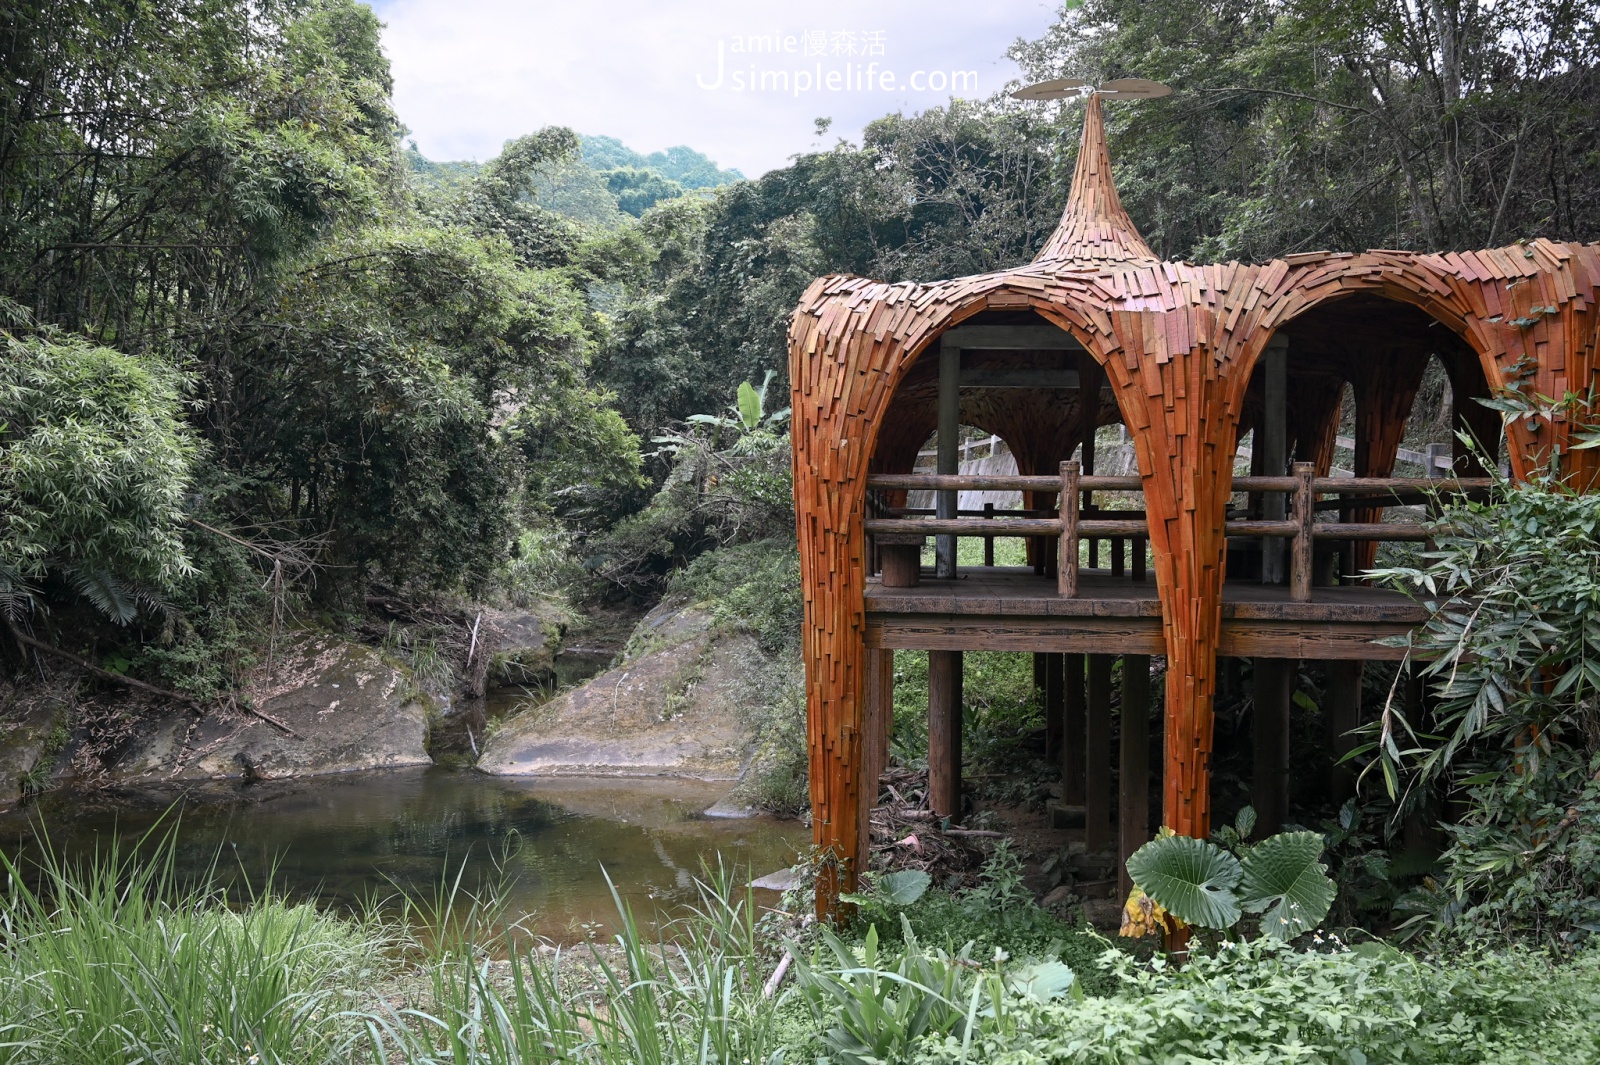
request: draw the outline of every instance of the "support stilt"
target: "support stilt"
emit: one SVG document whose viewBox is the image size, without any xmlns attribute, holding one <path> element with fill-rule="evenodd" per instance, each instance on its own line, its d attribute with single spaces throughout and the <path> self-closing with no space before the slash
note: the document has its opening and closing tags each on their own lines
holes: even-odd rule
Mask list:
<svg viewBox="0 0 1600 1065">
<path fill-rule="evenodd" d="M 1064 654 L 1047 652 L 1034 654 L 1042 683 L 1041 695 L 1045 722 L 1046 759 L 1057 759 L 1060 755 L 1063 732 L 1063 682 Z"/>
<path fill-rule="evenodd" d="M 1110 702 L 1113 655 L 1089 655 L 1087 672 L 1087 711 L 1085 741 L 1085 850 L 1090 853 L 1101 853 L 1110 850 L 1112 838 L 1111 795 Z"/>
<path fill-rule="evenodd" d="M 1254 763 L 1251 800 L 1257 815 L 1256 835 L 1260 837 L 1276 833 L 1283 825 L 1288 805 L 1289 715 L 1296 671 L 1295 660 L 1256 658 L 1253 662 L 1253 699 L 1252 740 Z"/>
<path fill-rule="evenodd" d="M 1064 654 L 1063 659 L 1063 723 L 1060 756 L 1063 783 L 1062 802 L 1068 805 L 1082 805 L 1085 797 L 1085 690 L 1085 656 L 1081 654 Z"/>
<path fill-rule="evenodd" d="M 930 803 L 936 816 L 959 818 L 961 813 L 962 705 L 962 651 L 930 651 L 928 673 L 929 705 L 928 719 L 929 731 L 928 755 Z"/>
<path fill-rule="evenodd" d="M 1124 657 L 1122 669 L 1121 728 L 1119 751 L 1119 795 L 1118 810 L 1119 832 L 1118 859 L 1119 897 L 1125 897 L 1133 886 L 1125 868 L 1128 857 L 1149 839 L 1149 750 L 1150 656 L 1129 655 Z"/>
<path fill-rule="evenodd" d="M 1364 663 L 1357 661 L 1331 661 L 1326 663 L 1327 679 L 1327 694 L 1328 748 L 1332 755 L 1328 791 L 1333 802 L 1341 805 L 1356 794 L 1356 775 L 1353 767 L 1339 762 L 1356 744 L 1356 738 L 1348 734 L 1360 725 L 1360 703 Z"/>
</svg>

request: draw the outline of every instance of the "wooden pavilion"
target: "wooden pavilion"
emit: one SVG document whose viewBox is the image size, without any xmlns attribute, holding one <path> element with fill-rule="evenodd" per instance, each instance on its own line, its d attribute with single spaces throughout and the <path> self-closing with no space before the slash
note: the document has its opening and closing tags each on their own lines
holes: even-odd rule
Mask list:
<svg viewBox="0 0 1600 1065">
<path fill-rule="evenodd" d="M 1328 661 L 1330 745 L 1357 722 L 1361 663 L 1399 654 L 1373 640 L 1411 630 L 1425 617 L 1410 599 L 1360 581 L 1381 540 L 1423 539 L 1422 526 L 1382 520 L 1420 484 L 1392 477 L 1404 425 L 1430 357 L 1448 373 L 1456 422 L 1493 447 L 1502 434 L 1498 415 L 1473 401 L 1526 376 L 1535 392 L 1551 396 L 1593 388 L 1600 340 L 1600 246 L 1534 242 L 1478 252 L 1307 253 L 1261 264 L 1166 262 L 1156 258 L 1121 205 L 1112 177 L 1098 95 L 1089 94 L 1073 188 L 1059 226 L 1032 263 L 1008 271 L 920 285 L 829 275 L 810 285 L 792 319 L 793 463 L 805 612 L 804 645 L 815 843 L 838 860 L 818 885 L 818 912 L 828 911 L 864 865 L 892 710 L 893 650 L 929 650 L 930 793 L 935 814 L 960 817 L 961 652 L 971 650 L 1033 651 L 1052 750 L 1062 761 L 1065 802 L 1081 804 L 1086 845 L 1124 857 L 1150 836 L 1148 714 L 1123 712 L 1119 761 L 1112 761 L 1110 700 L 1113 656 L 1124 656 L 1122 707 L 1147 706 L 1150 655 L 1166 656 L 1160 823 L 1196 837 L 1211 831 L 1210 763 L 1219 655 L 1254 658 L 1253 801 L 1268 828 L 1282 818 L 1287 799 L 1288 708 L 1297 659 Z M 1600 452 L 1565 450 L 1568 425 L 1542 421 L 1507 426 L 1502 461 L 1516 475 L 1559 446 L 1576 481 L 1592 483 Z M 959 476 L 955 452 L 961 425 L 1002 437 L 1019 463 L 1016 477 Z M 1028 536 L 1029 567 L 958 566 L 957 537 Z M 1094 476 L 1094 429 L 1122 423 L 1137 456 L 1138 477 Z M 1329 477 L 1346 386 L 1354 399 L 1354 477 Z M 958 513 L 958 490 L 1021 490 L 1022 512 Z M 1458 447 L 1438 470 L 1470 489 L 1471 456 Z M 913 474 L 917 451 L 937 429 L 938 474 Z M 935 513 L 906 508 L 911 489 L 936 491 Z M 1251 477 L 1234 476 L 1243 434 L 1252 433 Z M 921 558 L 929 537 L 937 544 L 932 567 Z"/>
</svg>

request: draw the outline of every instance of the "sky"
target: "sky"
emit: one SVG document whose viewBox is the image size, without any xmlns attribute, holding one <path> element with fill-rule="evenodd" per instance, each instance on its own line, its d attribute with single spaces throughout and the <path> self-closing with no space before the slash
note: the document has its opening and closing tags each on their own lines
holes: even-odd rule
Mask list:
<svg viewBox="0 0 1600 1065">
<path fill-rule="evenodd" d="M 791 155 L 832 144 L 840 135 L 855 141 L 866 122 L 894 111 L 914 112 L 958 97 L 985 98 L 1019 73 L 1003 53 L 1017 37 L 1036 38 L 1054 22 L 1061 5 L 1053 0 L 662 0 L 369 0 L 387 26 L 382 39 L 395 76 L 395 107 L 423 154 L 435 160 L 488 159 L 509 139 L 555 123 L 585 134 L 614 136 L 644 154 L 683 143 L 752 178 L 786 163 Z M 815 119 L 832 118 L 831 130 L 819 140 Z"/>
</svg>

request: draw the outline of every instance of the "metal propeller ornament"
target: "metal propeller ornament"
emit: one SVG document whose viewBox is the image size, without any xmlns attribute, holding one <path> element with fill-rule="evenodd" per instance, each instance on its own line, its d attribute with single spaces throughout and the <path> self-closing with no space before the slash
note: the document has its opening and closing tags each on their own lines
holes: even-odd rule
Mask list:
<svg viewBox="0 0 1600 1065">
<path fill-rule="evenodd" d="M 1163 97 L 1172 94 L 1172 88 L 1149 79 L 1131 78 L 1114 79 L 1094 86 L 1080 79 L 1061 78 L 1039 82 L 1020 89 L 1011 94 L 1013 98 L 1030 101 L 1062 99 L 1093 95 L 1109 99 L 1149 99 Z"/>
</svg>

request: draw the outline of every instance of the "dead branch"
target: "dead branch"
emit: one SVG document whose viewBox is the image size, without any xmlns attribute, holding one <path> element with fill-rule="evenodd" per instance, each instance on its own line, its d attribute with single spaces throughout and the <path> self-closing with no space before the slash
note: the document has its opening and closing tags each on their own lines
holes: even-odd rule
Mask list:
<svg viewBox="0 0 1600 1065">
<path fill-rule="evenodd" d="M 230 697 L 229 704 L 231 709 L 241 710 L 277 728 L 293 738 L 299 739 L 303 738 L 285 722 L 256 708 L 252 705 L 240 705 L 235 698 Z"/>
<path fill-rule="evenodd" d="M 109 681 L 188 706 L 203 712 L 205 708 L 197 699 L 168 690 L 101 668 L 76 655 L 27 635 L 8 622 L 7 626 L 13 638 L 21 644 L 42 653 L 68 661 L 77 667 Z"/>
</svg>

